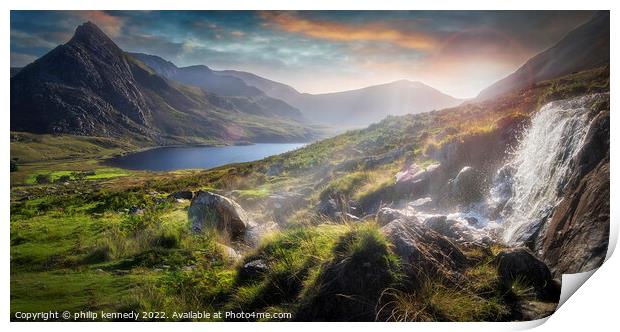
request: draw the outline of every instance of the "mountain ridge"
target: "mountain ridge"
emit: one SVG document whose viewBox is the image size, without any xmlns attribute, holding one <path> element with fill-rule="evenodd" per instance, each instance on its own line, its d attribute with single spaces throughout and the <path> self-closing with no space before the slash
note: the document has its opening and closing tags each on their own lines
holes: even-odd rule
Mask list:
<svg viewBox="0 0 620 332">
<path fill-rule="evenodd" d="M 21 70 L 11 78 L 11 130 L 38 133 L 63 133 L 90 136 L 128 138 L 162 145 L 193 142 L 270 141 L 301 141 L 316 138 L 317 132 L 298 120 L 298 115 L 277 114 L 247 98 L 221 96 L 173 81 L 159 75 L 151 68 L 122 50 L 93 23 L 87 22 L 76 28 L 75 35 L 66 43 L 58 46 Z"/>
<path fill-rule="evenodd" d="M 569 32 L 555 44 L 549 48 L 528 59 L 528 61 L 512 73 L 481 91 L 475 99 L 480 100 L 489 99 L 515 89 L 523 88 L 540 81 L 554 78 L 576 72 L 598 67 L 609 62 L 610 53 L 609 44 L 610 36 L 609 11 L 602 11 L 595 14 L 593 18 Z"/>
</svg>

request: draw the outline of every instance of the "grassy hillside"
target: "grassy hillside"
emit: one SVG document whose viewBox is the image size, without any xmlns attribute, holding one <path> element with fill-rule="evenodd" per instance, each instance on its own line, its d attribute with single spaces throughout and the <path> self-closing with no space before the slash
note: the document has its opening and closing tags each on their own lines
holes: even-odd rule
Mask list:
<svg viewBox="0 0 620 332">
<path fill-rule="evenodd" d="M 351 131 L 263 161 L 224 166 L 210 170 L 149 173 L 102 169 L 97 158 L 135 147 L 94 139 L 22 135 L 19 140 L 12 140 L 12 155 L 30 164 L 18 164 L 21 181 L 11 182 L 11 311 L 70 310 L 88 309 L 121 311 L 142 310 L 186 311 L 221 310 L 292 313 L 287 319 L 328 319 L 337 310 L 342 310 L 343 319 L 414 321 L 506 320 L 522 319 L 523 305 L 554 306 L 534 295 L 528 282 L 520 279 L 508 286 L 499 284 L 497 272 L 492 262 L 500 247 L 483 250 L 477 247 L 462 248 L 468 262 L 463 272 L 466 282 L 457 286 L 433 276 L 417 281 L 415 288 L 403 273 L 403 266 L 373 218 L 358 223 L 347 217 L 331 218 L 318 217 L 315 209 L 323 197 L 337 195 L 358 201 L 362 210 L 383 202 L 395 201 L 406 195 L 394 188 L 394 175 L 409 160 L 425 166 L 436 161 L 445 145 L 501 137 L 506 127 L 527 123 L 529 116 L 547 101 L 578 95 L 609 90 L 609 68 L 605 67 L 544 82 L 494 100 L 422 114 L 388 118 L 363 130 Z M 170 199 L 168 195 L 177 191 L 206 189 L 234 198 L 258 221 L 278 224 L 254 249 L 229 243 L 214 233 L 192 234 L 188 228 L 187 211 L 189 202 Z M 250 275 L 241 274 L 243 264 L 260 259 L 269 268 L 266 272 Z M 33 184 L 26 180 L 42 170 L 53 180 L 69 174 L 64 182 Z M 343 285 L 356 302 L 338 298 L 338 305 L 330 306 Z M 236 247 L 242 256 L 235 261 L 224 244 Z M 95 175 L 77 176 L 75 172 L 90 167 L 95 170 Z M 343 276 L 357 276 L 348 283 L 340 281 Z M 56 150 L 64 160 L 52 160 Z M 186 320 L 168 315 L 168 320 Z"/>
</svg>

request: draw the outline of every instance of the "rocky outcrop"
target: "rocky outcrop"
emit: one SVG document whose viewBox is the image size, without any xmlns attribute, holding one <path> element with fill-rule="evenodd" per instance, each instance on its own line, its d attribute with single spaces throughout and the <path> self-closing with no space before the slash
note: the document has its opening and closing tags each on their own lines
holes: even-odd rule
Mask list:
<svg viewBox="0 0 620 332">
<path fill-rule="evenodd" d="M 424 225 L 432 229 L 438 233 L 447 237 L 454 240 L 462 242 L 470 242 L 475 240 L 474 236 L 467 226 L 463 225 L 458 221 L 450 219 L 443 215 L 436 216 L 430 217 L 424 220 Z"/>
<path fill-rule="evenodd" d="M 413 280 L 418 280 L 424 276 L 433 275 L 438 275 L 449 281 L 455 282 L 461 278 L 459 271 L 467 265 L 468 261 L 466 257 L 458 247 L 445 237 L 422 224 L 416 218 L 400 218 L 392 221 L 381 229 L 393 245 L 395 254 L 399 256 L 404 264 L 404 268 L 409 277 Z"/>
<path fill-rule="evenodd" d="M 230 199 L 220 195 L 209 192 L 199 191 L 193 199 L 188 211 L 188 217 L 191 224 L 191 227 L 194 232 L 201 232 L 207 229 L 215 229 L 220 233 L 231 239 L 240 239 L 244 234 L 250 223 L 249 217 L 240 205 Z"/>
<path fill-rule="evenodd" d="M 380 226 L 384 226 L 388 224 L 394 220 L 397 219 L 406 217 L 403 213 L 396 209 L 394 209 L 387 207 L 383 207 L 377 212 L 376 217 L 376 221 Z"/>
<path fill-rule="evenodd" d="M 485 187 L 483 185 L 484 179 L 483 175 L 474 168 L 469 166 L 464 166 L 453 179 L 448 182 L 448 198 L 453 204 L 466 205 L 479 201 L 484 195 L 484 191 Z"/>
<path fill-rule="evenodd" d="M 513 281 L 521 280 L 526 281 L 537 287 L 543 288 L 552 278 L 551 273 L 545 263 L 536 258 L 532 252 L 525 248 L 516 248 L 503 251 L 496 255 L 495 260 L 497 266 L 499 279 L 508 289 Z"/>
<path fill-rule="evenodd" d="M 519 283 L 523 286 L 532 288 L 539 298 L 545 299 L 557 302 L 559 299 L 561 287 L 559 283 L 554 280 L 550 271 L 546 264 L 534 256 L 530 250 L 525 248 L 514 248 L 502 251 L 496 256 L 494 261 L 496 265 L 500 283 L 505 289 L 510 290 L 515 282 Z"/>
<path fill-rule="evenodd" d="M 565 191 L 563 199 L 555 209 L 545 228 L 541 232 L 537 248 L 556 275 L 586 271 L 599 267 L 604 261 L 607 251 L 609 234 L 610 212 L 609 128 L 609 104 L 605 104 L 598 107 L 604 109 L 594 117 L 588 131 L 583 147 L 575 159 L 576 166 Z"/>
</svg>

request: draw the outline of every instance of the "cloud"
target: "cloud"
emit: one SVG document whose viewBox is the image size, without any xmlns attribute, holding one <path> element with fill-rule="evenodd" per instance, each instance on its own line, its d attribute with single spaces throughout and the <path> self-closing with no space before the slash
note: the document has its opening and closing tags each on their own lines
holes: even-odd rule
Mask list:
<svg viewBox="0 0 620 332">
<path fill-rule="evenodd" d="M 101 28 L 105 33 L 112 37 L 116 37 L 120 35 L 123 26 L 125 22 L 123 18 L 118 16 L 114 16 L 107 13 L 103 11 L 76 11 L 71 13 L 85 21 L 91 21 Z"/>
<path fill-rule="evenodd" d="M 45 48 L 54 48 L 58 44 L 46 38 L 44 38 L 40 35 L 27 33 L 20 31 L 12 30 L 10 34 L 11 42 L 16 46 L 22 47 Z"/>
<path fill-rule="evenodd" d="M 344 24 L 326 20 L 319 20 L 304 18 L 289 12 L 276 12 L 267 11 L 259 13 L 266 26 L 273 27 L 286 32 L 295 33 L 310 37 L 332 41 L 351 42 L 385 42 L 394 44 L 407 49 L 428 50 L 432 50 L 437 46 L 437 42 L 432 36 L 418 32 L 412 31 L 403 31 L 381 23 L 355 24 Z"/>
<path fill-rule="evenodd" d="M 37 57 L 29 54 L 25 54 L 21 53 L 12 52 L 10 53 L 11 67 L 22 67 L 27 65 L 36 60 Z"/>
</svg>

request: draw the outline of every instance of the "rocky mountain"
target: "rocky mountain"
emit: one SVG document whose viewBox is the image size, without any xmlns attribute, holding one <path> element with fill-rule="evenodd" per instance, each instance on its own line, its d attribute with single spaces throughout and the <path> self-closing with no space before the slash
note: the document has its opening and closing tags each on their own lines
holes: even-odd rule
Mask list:
<svg viewBox="0 0 620 332">
<path fill-rule="evenodd" d="M 81 135 L 132 138 L 159 144 L 214 141 L 300 141 L 314 137 L 316 133 L 300 122 L 301 117 L 298 111 L 290 107 L 279 109 L 268 103 L 278 103 L 265 98 L 257 99 L 246 96 L 222 96 L 202 89 L 181 84 L 161 76 L 149 66 L 123 51 L 93 23 L 88 22 L 79 26 L 70 41 L 57 47 L 21 70 L 11 80 L 11 130 L 39 133 L 67 133 Z"/>
<path fill-rule="evenodd" d="M 264 78 L 247 72 L 227 70 L 219 72 L 245 80 L 246 84 L 256 87 L 272 97 L 283 100 L 301 110 L 306 118 L 314 122 L 341 127 L 361 127 L 379 121 L 389 115 L 399 115 L 411 113 L 418 113 L 459 105 L 463 100 L 452 97 L 420 82 L 415 82 L 404 80 L 354 90 L 322 94 L 315 94 L 301 93 L 290 86 Z"/>
<path fill-rule="evenodd" d="M 299 110 L 278 99 L 270 97 L 256 87 L 247 84 L 242 80 L 236 77 L 228 76 L 212 70 L 208 67 L 204 65 L 197 65 L 185 67 L 178 67 L 171 62 L 157 56 L 140 53 L 130 53 L 131 56 L 138 59 L 151 68 L 160 75 L 167 78 L 184 84 L 198 87 L 207 91 L 221 96 L 238 97 L 243 97 L 248 100 L 252 101 L 252 105 L 236 105 L 251 112 L 255 109 L 260 109 L 261 114 L 286 117 L 300 121 L 303 121 L 303 115 Z"/>
<path fill-rule="evenodd" d="M 230 70 L 217 71 L 224 75 L 235 77 L 243 80 L 246 84 L 259 89 L 269 96 L 289 102 L 299 99 L 302 94 L 292 87 L 288 85 L 265 78 L 252 73 L 242 71 Z"/>
<path fill-rule="evenodd" d="M 11 67 L 10 70 L 10 76 L 12 77 L 14 76 L 21 71 L 22 67 Z"/>
<path fill-rule="evenodd" d="M 477 99 L 488 99 L 515 89 L 520 89 L 544 80 L 555 78 L 575 72 L 595 68 L 609 63 L 610 49 L 610 21 L 609 10 L 598 13 L 589 21 L 570 32 L 555 45 L 530 59 L 514 73 L 497 82 L 480 92 Z"/>
<path fill-rule="evenodd" d="M 188 85 L 196 86 L 221 95 L 242 95 L 253 99 L 258 103 L 268 105 L 274 110 L 284 113 L 292 113 L 299 109 L 305 118 L 312 122 L 344 128 L 361 127 L 380 120 L 389 115 L 400 115 L 410 113 L 417 113 L 459 105 L 463 100 L 454 98 L 420 82 L 413 82 L 405 80 L 348 91 L 324 94 L 311 94 L 301 93 L 288 85 L 270 80 L 248 72 L 231 70 L 215 71 L 203 65 L 199 65 L 179 68 L 171 62 L 157 56 L 138 53 L 130 54 L 139 59 L 161 75 Z"/>
</svg>

